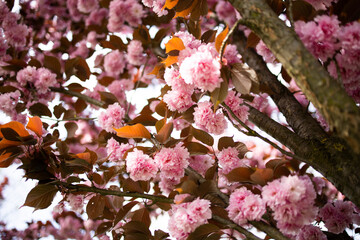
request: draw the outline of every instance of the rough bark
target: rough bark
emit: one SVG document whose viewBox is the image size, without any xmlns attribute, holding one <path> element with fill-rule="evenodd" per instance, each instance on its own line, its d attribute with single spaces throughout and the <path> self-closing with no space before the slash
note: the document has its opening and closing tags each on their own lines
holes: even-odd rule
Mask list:
<svg viewBox="0 0 360 240">
<path fill-rule="evenodd" d="M 358 133 L 360 130 L 360 111 L 352 99 L 347 94 L 343 88 L 334 80 L 330 76 L 326 70 L 321 65 L 307 50 L 293 30 L 285 25 L 271 9 L 267 4 L 265 0 L 249 0 L 245 1 L 239 0 L 228 0 L 240 13 L 245 24 L 259 36 L 283 65 L 287 71 L 294 79 L 306 96 L 322 114 L 328 122 L 331 127 L 358 153 L 360 152 L 360 140 Z"/>
<path fill-rule="evenodd" d="M 243 33 L 238 31 L 233 34 L 233 41 L 242 57 L 249 66 L 256 71 L 260 81 L 260 85 L 261 83 L 270 89 L 272 93 L 270 96 L 277 106 L 279 110 L 285 117 L 290 127 L 301 137 L 307 139 L 322 139 L 327 137 L 327 135 L 318 123 L 308 112 L 295 98 L 291 92 L 278 80 L 276 76 L 271 73 L 263 59 L 256 53 L 254 49 L 246 47 L 247 40 Z"/>
</svg>

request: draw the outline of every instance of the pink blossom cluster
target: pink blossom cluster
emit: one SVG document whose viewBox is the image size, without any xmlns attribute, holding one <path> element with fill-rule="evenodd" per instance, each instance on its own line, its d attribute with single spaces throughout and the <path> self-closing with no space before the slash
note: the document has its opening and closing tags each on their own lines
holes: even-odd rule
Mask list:
<svg viewBox="0 0 360 240">
<path fill-rule="evenodd" d="M 224 101 L 225 104 L 230 107 L 230 108 L 235 114 L 242 122 L 246 122 L 248 119 L 249 111 L 248 113 L 249 109 L 246 105 L 241 105 L 244 103 L 243 99 L 240 98 L 240 94 L 234 91 L 235 90 L 230 90 L 225 100 Z"/>
<path fill-rule="evenodd" d="M 45 94 L 49 92 L 49 87 L 55 86 L 57 83 L 56 74 L 54 74 L 49 70 L 45 68 L 41 68 L 37 69 L 35 67 L 27 66 L 27 67 L 21 70 L 17 73 L 16 78 L 20 86 L 27 88 L 35 87 L 36 91 L 40 94 Z"/>
<path fill-rule="evenodd" d="M 160 187 L 165 193 L 169 191 L 172 187 L 180 182 L 180 180 L 184 175 L 184 170 L 189 164 L 189 159 L 190 155 L 187 149 L 181 145 L 183 143 L 179 143 L 173 148 L 163 148 L 155 155 L 154 159 L 160 171 L 160 176 L 161 180 Z"/>
<path fill-rule="evenodd" d="M 306 1 L 312 5 L 316 10 L 324 10 L 328 7 L 332 5 L 331 4 L 332 2 L 336 2 L 339 0 L 304 0 Z"/>
<path fill-rule="evenodd" d="M 212 214 L 210 207 L 211 204 L 209 200 L 197 198 L 191 202 L 189 202 L 178 204 L 173 204 L 171 209 L 169 213 L 170 217 L 168 224 L 168 228 L 171 236 L 178 240 L 185 240 L 191 232 L 192 232 L 198 227 L 202 225 L 207 223 L 207 220 L 211 218 Z"/>
<path fill-rule="evenodd" d="M 238 189 L 231 193 L 229 201 L 229 205 L 226 210 L 228 211 L 229 218 L 236 223 L 240 225 L 246 224 L 248 220 L 251 221 L 255 220 L 259 221 L 264 214 L 265 214 L 266 210 L 265 204 L 260 195 L 253 194 L 252 192 L 246 189 L 246 187 L 242 187 Z"/>
<path fill-rule="evenodd" d="M 107 143 L 106 149 L 107 147 L 107 153 L 109 161 L 111 161 L 117 163 L 121 166 L 125 165 L 124 164 L 124 154 L 133 147 L 133 146 L 127 143 L 121 143 L 121 144 L 113 138 L 110 138 Z"/>
<path fill-rule="evenodd" d="M 127 56 L 126 56 L 129 63 L 135 65 L 141 65 L 145 63 L 146 59 L 143 52 L 144 50 L 141 42 L 137 40 L 132 40 L 127 47 Z"/>
<path fill-rule="evenodd" d="M 126 171 L 130 174 L 130 178 L 135 181 L 147 181 L 156 176 L 156 174 L 158 170 L 158 168 L 155 161 L 149 156 L 142 151 L 135 148 L 134 151 L 128 153 L 126 159 Z"/>
<path fill-rule="evenodd" d="M 118 128 L 122 127 L 124 122 L 123 119 L 125 116 L 125 110 L 118 104 L 120 103 L 115 103 L 113 104 L 108 106 L 107 110 L 105 112 L 101 112 L 98 118 L 99 126 L 109 132 L 115 132 L 114 128 Z"/>
<path fill-rule="evenodd" d="M 276 59 L 276 58 L 271 51 L 265 44 L 261 39 L 260 41 L 256 46 L 256 50 L 258 54 L 262 56 L 265 62 L 270 63 L 275 63 Z"/>
<path fill-rule="evenodd" d="M 303 227 L 302 227 L 296 237 L 296 240 L 327 240 L 327 236 L 320 230 L 320 228 L 313 225 L 307 225 Z"/>
<path fill-rule="evenodd" d="M 68 194 L 67 196 L 67 200 L 71 208 L 74 212 L 82 213 L 84 205 L 84 196 L 79 194 Z"/>
<path fill-rule="evenodd" d="M 277 222 L 277 226 L 281 232 L 287 235 L 291 235 L 295 236 L 302 227 L 311 223 L 315 218 L 319 209 L 315 206 L 314 206 L 316 195 L 313 184 L 308 176 L 296 176 L 284 176 L 269 183 L 262 188 L 262 197 L 267 206 L 270 207 L 273 212 L 273 217 Z"/>
<path fill-rule="evenodd" d="M 219 19 L 219 20 L 223 21 L 229 26 L 233 26 L 238 19 L 240 19 L 240 16 L 238 12 L 229 2 L 222 0 L 220 0 L 216 5 L 215 10 Z"/>
<path fill-rule="evenodd" d="M 100 8 L 93 11 L 91 11 L 90 15 L 85 19 L 86 26 L 95 25 L 101 25 L 103 20 L 107 18 L 109 13 L 108 9 L 104 8 Z"/>
<path fill-rule="evenodd" d="M 4 38 L 7 42 L 1 41 L 0 42 L 1 46 L 0 47 L 4 52 L 4 48 L 8 47 L 7 46 L 7 45 L 11 45 L 19 49 L 22 49 L 26 44 L 26 40 L 28 35 L 30 31 L 26 25 L 24 24 L 18 24 L 18 19 L 19 21 L 20 16 L 18 13 L 10 12 L 10 11 L 5 2 L 1 1 L 0 2 L 0 21 L 1 25 L 0 37 L 3 33 L 4 34 Z"/>
<path fill-rule="evenodd" d="M 0 94 L 0 110 L 2 111 L 9 116 L 14 117 L 17 115 L 16 108 L 16 106 L 18 102 L 21 95 L 20 91 L 16 90 L 15 92 L 12 92 Z"/>
<path fill-rule="evenodd" d="M 240 155 L 239 154 L 238 150 L 234 147 L 229 147 L 220 151 L 217 156 L 219 165 L 221 166 L 223 175 L 224 174 L 227 174 L 233 170 L 234 169 L 240 167 L 246 167 L 246 166 L 241 160 L 238 155 Z"/>
<path fill-rule="evenodd" d="M 164 3 L 165 5 L 165 0 L 142 0 L 142 3 L 147 7 L 152 8 L 153 11 L 160 17 L 166 15 L 167 15 L 168 11 L 165 9 L 163 9 Z"/>
<path fill-rule="evenodd" d="M 89 13 L 93 11 L 94 11 L 99 8 L 99 1 L 97 0 L 78 0 L 77 5 L 78 10 L 83 13 Z"/>
<path fill-rule="evenodd" d="M 339 24 L 340 24 L 336 16 L 332 16 L 320 15 L 322 16 L 317 16 L 314 20 L 306 23 L 302 21 L 297 21 L 295 24 L 295 30 L 305 45 L 314 56 L 320 59 L 325 62 L 328 58 L 332 58 L 335 52 L 339 47 L 337 36 L 339 35 L 340 28 Z"/>
<path fill-rule="evenodd" d="M 360 31 L 360 23 L 355 21 L 344 26 L 341 26 L 336 16 L 324 16 L 317 16 L 314 20 L 306 23 L 301 21 L 295 22 L 295 29 L 301 39 L 312 54 L 325 62 L 328 58 L 332 59 L 335 55 L 336 64 L 333 60 L 328 66 L 328 69 L 332 77 L 336 79 L 341 79 L 344 86 L 347 92 L 356 102 L 360 102 Z"/>
<path fill-rule="evenodd" d="M 341 46 L 340 54 L 339 52 L 335 57 L 339 68 L 340 68 L 341 79 L 346 90 L 349 95 L 354 98 L 357 103 L 360 103 L 360 22 L 353 22 L 341 28 L 339 39 Z M 338 71 L 335 63 L 330 64 L 328 69 L 330 73 L 334 78 L 338 78 Z"/>
<path fill-rule="evenodd" d="M 202 44 L 195 50 L 189 51 L 190 55 L 184 58 L 183 59 L 179 67 L 179 71 L 182 78 L 184 79 L 185 83 L 194 85 L 197 88 L 199 88 L 204 91 L 208 91 L 212 92 L 216 88 L 218 88 L 223 80 L 220 76 L 220 71 L 221 65 L 218 58 L 219 57 L 213 43 L 207 44 Z M 186 53 L 187 49 L 183 50 Z M 179 57 L 184 57 L 180 55 Z"/>
<path fill-rule="evenodd" d="M 122 79 L 118 80 L 115 80 L 107 87 L 110 92 L 117 98 L 120 103 L 126 101 L 126 91 L 129 91 L 133 89 L 134 88 L 134 84 L 131 80 L 127 79 Z"/>
<path fill-rule="evenodd" d="M 118 50 L 113 50 L 115 51 L 112 51 L 104 57 L 104 68 L 107 74 L 116 78 L 117 77 L 124 71 L 126 63 L 125 57 L 123 53 Z"/>
<path fill-rule="evenodd" d="M 218 135 L 223 133 L 227 127 L 227 122 L 223 114 L 219 112 L 215 114 L 212 108 L 213 104 L 208 101 L 204 101 L 206 102 L 202 102 L 198 103 L 194 110 L 195 110 L 193 114 L 195 123 L 197 126 L 211 133 Z"/>
<path fill-rule="evenodd" d="M 348 227 L 353 223 L 360 224 L 360 216 L 358 212 L 357 212 L 353 203 L 349 201 L 344 201 L 338 200 L 334 202 L 328 202 L 324 207 L 320 209 L 318 216 L 322 219 L 325 224 L 325 227 L 331 232 L 337 234 L 341 233 Z"/>
<path fill-rule="evenodd" d="M 185 83 L 184 79 L 180 75 L 179 71 L 173 67 L 165 69 L 164 78 L 165 81 L 172 89 L 165 94 L 163 98 L 164 101 L 168 106 L 171 111 L 176 111 L 183 112 L 185 111 L 194 104 L 194 102 L 191 97 L 193 93 L 194 89 L 193 85 Z"/>
<path fill-rule="evenodd" d="M 206 171 L 211 167 L 212 167 L 215 161 L 211 156 L 207 155 L 194 155 L 189 158 L 189 166 L 203 176 L 205 176 Z"/>
<path fill-rule="evenodd" d="M 141 19 L 144 15 L 145 12 L 142 5 L 138 1 L 134 0 L 114 0 L 110 2 L 109 10 L 108 30 L 112 32 L 119 32 L 126 33 L 132 31 L 130 27 L 126 27 L 125 22 L 127 22 L 130 26 L 135 27 L 141 24 Z"/>
</svg>

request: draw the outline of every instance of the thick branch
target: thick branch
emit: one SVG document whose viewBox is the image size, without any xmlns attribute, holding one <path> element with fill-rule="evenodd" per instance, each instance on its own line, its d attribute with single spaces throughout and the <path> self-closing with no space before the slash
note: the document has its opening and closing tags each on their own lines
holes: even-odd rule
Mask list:
<svg viewBox="0 0 360 240">
<path fill-rule="evenodd" d="M 238 50 L 242 57 L 249 66 L 256 71 L 261 84 L 263 84 L 269 88 L 272 93 L 270 96 L 277 106 L 280 112 L 282 112 L 291 128 L 301 137 L 307 139 L 322 139 L 327 137 L 327 135 L 318 123 L 296 99 L 288 89 L 278 81 L 277 77 L 270 72 L 262 57 L 258 55 L 254 49 L 246 48 L 247 40 L 243 33 L 238 30 L 233 36 L 234 44 L 236 44 Z"/>
<path fill-rule="evenodd" d="M 358 133 L 360 130 L 360 111 L 353 100 L 349 97 L 345 91 L 336 81 L 331 78 L 329 74 L 304 46 L 296 34 L 291 28 L 287 27 L 269 7 L 265 0 L 249 0 L 245 1 L 239 0 L 228 0 L 240 13 L 246 25 L 260 37 L 283 65 L 287 71 L 294 79 L 306 96 L 322 114 L 328 122 L 332 128 L 335 128 L 339 135 L 358 153 L 360 152 L 360 140 Z"/>
<path fill-rule="evenodd" d="M 84 101 L 94 105 L 102 108 L 105 107 L 106 104 L 104 102 L 100 101 L 97 100 L 85 95 L 78 92 L 73 91 L 64 89 L 65 88 L 50 87 L 50 89 L 52 92 L 56 92 L 65 94 L 71 96 L 77 97 L 80 99 L 84 100 Z"/>
</svg>

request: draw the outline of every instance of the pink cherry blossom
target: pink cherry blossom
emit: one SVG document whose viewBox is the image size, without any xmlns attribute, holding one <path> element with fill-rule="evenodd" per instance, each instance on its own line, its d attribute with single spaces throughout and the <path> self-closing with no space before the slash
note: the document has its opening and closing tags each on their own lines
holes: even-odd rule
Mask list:
<svg viewBox="0 0 360 240">
<path fill-rule="evenodd" d="M 248 220 L 260 220 L 262 216 L 266 211 L 265 204 L 259 195 L 255 195 L 244 187 L 240 187 L 242 188 L 236 190 L 230 195 L 229 204 L 226 210 L 227 210 L 230 218 L 236 223 L 240 225 L 246 224 Z"/>
<path fill-rule="evenodd" d="M 186 91 L 186 89 L 184 89 L 178 88 L 180 89 L 168 91 L 163 97 L 164 102 L 165 102 L 171 111 L 173 111 L 184 112 L 194 104 L 194 102 L 191 97 L 192 93 L 192 91 Z"/>
<path fill-rule="evenodd" d="M 316 195 L 313 184 L 308 176 L 294 176 L 282 177 L 281 179 L 277 179 L 269 183 L 263 187 L 262 197 L 267 206 L 268 206 L 272 209 L 274 218 L 277 222 L 277 226 L 283 234 L 296 235 L 300 228 L 311 223 L 316 216 L 318 210 L 316 206 L 314 206 Z"/>
<path fill-rule="evenodd" d="M 206 171 L 214 164 L 215 160 L 211 157 L 207 155 L 193 155 L 195 156 L 191 156 L 189 160 L 190 165 L 189 166 L 195 170 L 203 176 L 205 176 Z"/>
<path fill-rule="evenodd" d="M 125 152 L 129 150 L 133 147 L 130 144 L 126 143 L 127 144 L 121 143 L 121 144 L 113 138 L 110 138 L 107 143 L 106 149 L 107 147 L 107 153 L 109 157 L 109 161 L 115 162 L 120 164 L 120 166 L 122 166 L 124 162 L 123 163 L 124 157 Z"/>
<path fill-rule="evenodd" d="M 95 10 L 99 7 L 99 3 L 98 0 L 78 0 L 77 7 L 80 12 L 85 13 L 89 13 Z"/>
<path fill-rule="evenodd" d="M 108 106 L 107 110 L 105 112 L 101 112 L 98 118 L 99 123 L 100 127 L 104 129 L 109 132 L 114 132 L 116 131 L 112 128 L 118 128 L 122 127 L 124 122 L 123 119 L 125 116 L 125 110 L 118 104 L 120 103 L 115 103 L 113 104 Z"/>
<path fill-rule="evenodd" d="M 302 227 L 299 232 L 297 236 L 296 235 L 296 240 L 327 240 L 327 238 L 325 234 L 319 229 L 321 228 L 311 225 L 307 225 L 303 227 Z"/>
<path fill-rule="evenodd" d="M 144 48 L 143 50 L 142 44 L 140 41 L 136 40 L 132 40 L 127 47 L 127 54 L 126 56 L 129 63 L 135 65 L 141 65 L 145 63 L 146 59 L 146 58 L 143 54 Z"/>
<path fill-rule="evenodd" d="M 206 45 L 205 47 L 201 48 L 190 56 L 183 60 L 180 66 L 180 74 L 181 76 L 187 84 L 192 84 L 196 87 L 204 91 L 212 91 L 216 88 L 219 87 L 222 80 L 220 77 L 220 71 L 221 65 L 219 61 L 215 57 L 213 53 L 211 45 Z"/>
<path fill-rule="evenodd" d="M 38 74 L 38 79 L 36 80 L 34 84 L 38 92 L 38 93 L 43 94 L 47 93 L 49 91 L 49 87 L 55 86 L 57 82 L 56 78 L 56 74 L 50 72 L 48 69 L 44 68 L 40 68 L 37 70 Z"/>
<path fill-rule="evenodd" d="M 212 103 L 208 102 L 210 101 L 206 101 L 204 102 L 200 102 L 193 113 L 194 117 L 195 124 L 201 128 L 210 132 L 210 133 L 217 134 L 222 134 L 226 128 L 227 127 L 227 123 L 223 114 L 221 113 L 213 113 L 212 107 Z"/>
<path fill-rule="evenodd" d="M 184 174 L 184 168 L 186 168 L 189 164 L 188 158 L 189 160 L 190 155 L 186 148 L 182 146 L 182 143 L 178 143 L 174 148 L 163 148 L 155 155 L 154 159 L 156 162 L 160 170 L 162 175 L 166 176 L 167 175 L 173 177 L 181 178 Z"/>
<path fill-rule="evenodd" d="M 116 50 L 111 52 L 104 57 L 104 67 L 106 72 L 112 76 L 117 77 L 119 74 L 123 73 L 125 67 L 126 61 L 125 63 L 125 58 L 123 53 L 119 52 L 119 50 Z"/>
<path fill-rule="evenodd" d="M 135 148 L 133 152 L 129 152 L 127 155 L 126 160 L 126 167 L 127 165 L 126 171 L 130 174 L 130 178 L 135 181 L 147 181 L 154 177 L 155 177 L 156 174 L 158 170 L 154 160 L 149 156 L 143 153 L 144 152 Z"/>
<path fill-rule="evenodd" d="M 170 211 L 170 216 L 168 228 L 171 236 L 178 240 L 185 240 L 191 232 L 192 232 L 198 227 L 206 223 L 208 219 L 210 219 L 212 215 L 210 208 L 210 201 L 203 199 L 198 198 L 193 201 L 189 203 L 183 203 L 176 205 L 172 205 L 172 209 Z"/>
</svg>

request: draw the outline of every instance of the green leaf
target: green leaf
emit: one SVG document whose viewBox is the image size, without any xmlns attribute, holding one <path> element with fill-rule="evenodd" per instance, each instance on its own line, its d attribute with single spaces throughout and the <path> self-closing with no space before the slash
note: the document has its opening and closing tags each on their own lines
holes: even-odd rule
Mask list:
<svg viewBox="0 0 360 240">
<path fill-rule="evenodd" d="M 24 206 L 34 207 L 36 209 L 34 210 L 40 209 L 44 209 L 50 206 L 58 190 L 56 186 L 55 185 L 45 184 L 40 184 L 36 186 L 29 192 L 25 201 Z"/>
</svg>

